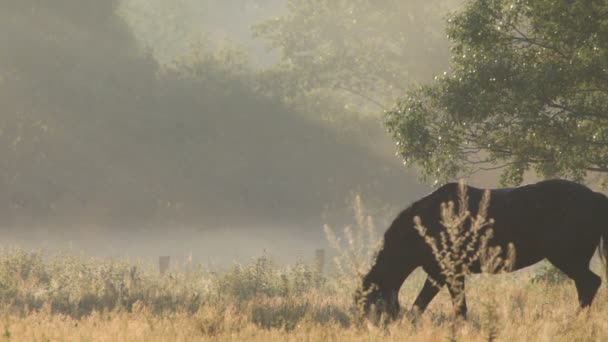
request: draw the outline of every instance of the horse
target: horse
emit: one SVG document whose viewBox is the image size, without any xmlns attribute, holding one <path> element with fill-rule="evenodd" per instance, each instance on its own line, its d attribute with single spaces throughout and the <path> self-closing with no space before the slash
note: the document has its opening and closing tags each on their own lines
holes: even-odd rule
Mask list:
<svg viewBox="0 0 608 342">
<path fill-rule="evenodd" d="M 516 256 L 509 272 L 533 265 L 545 258 L 575 282 L 580 308 L 590 306 L 601 283 L 601 278 L 589 269 L 589 263 L 596 249 L 606 265 L 608 233 L 608 198 L 601 193 L 595 192 L 583 185 L 566 180 L 554 179 L 518 187 L 486 190 L 468 186 L 466 190 L 468 207 L 471 213 L 478 212 L 485 191 L 489 191 L 490 197 L 487 217 L 492 219 L 492 236 L 487 243 L 488 247 L 499 247 L 503 251 L 514 245 Z M 421 267 L 428 276 L 412 307 L 412 312 L 421 314 L 444 285 L 448 287 L 456 315 L 466 319 L 467 307 L 464 295 L 464 275 L 458 277 L 461 287 L 446 282 L 446 277 L 430 246 L 415 225 L 416 216 L 424 224 L 428 235 L 438 237 L 445 228 L 441 223 L 440 210 L 442 203 L 458 203 L 459 183 L 448 183 L 412 204 L 398 215 L 386 231 L 381 247 L 369 272 L 363 276 L 361 285 L 355 296 L 368 318 L 373 307 L 377 316 L 385 314 L 390 318 L 397 318 L 400 310 L 398 294 L 403 282 L 416 268 Z M 480 273 L 483 269 L 478 261 L 469 266 L 469 273 Z M 471 228 L 470 220 L 463 227 L 464 231 Z"/>
</svg>

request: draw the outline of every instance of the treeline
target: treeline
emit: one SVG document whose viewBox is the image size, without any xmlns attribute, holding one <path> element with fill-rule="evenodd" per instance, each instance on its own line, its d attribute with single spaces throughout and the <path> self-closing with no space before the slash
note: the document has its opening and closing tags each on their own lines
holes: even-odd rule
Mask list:
<svg viewBox="0 0 608 342">
<path fill-rule="evenodd" d="M 318 89 L 300 89 L 301 97 L 287 94 L 283 83 L 274 81 L 298 76 L 297 72 L 253 71 L 238 53 L 230 50 L 200 52 L 169 66 L 160 64 L 134 35 L 125 19 L 117 14 L 119 0 L 59 0 L 51 2 L 1 0 L 0 6 L 0 220 L 4 225 L 94 222 L 104 224 L 139 223 L 203 223 L 224 225 L 245 222 L 323 221 L 335 213 L 342 214 L 354 192 L 363 192 L 371 201 L 385 205 L 404 205 L 422 191 L 400 166 L 399 161 L 377 152 L 369 141 L 383 139 L 383 129 L 375 117 L 352 115 L 357 110 L 347 109 L 335 97 L 321 96 Z"/>
</svg>

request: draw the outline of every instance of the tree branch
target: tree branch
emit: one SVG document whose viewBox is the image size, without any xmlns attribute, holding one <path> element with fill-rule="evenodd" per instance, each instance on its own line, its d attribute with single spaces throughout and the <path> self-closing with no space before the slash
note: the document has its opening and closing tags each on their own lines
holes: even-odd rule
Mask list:
<svg viewBox="0 0 608 342">
<path fill-rule="evenodd" d="M 381 109 L 382 110 L 387 110 L 387 108 L 381 103 L 379 101 L 357 91 L 344 87 L 340 85 L 334 85 L 334 88 L 348 92 L 352 94 L 360 97 L 375 105 Z"/>
</svg>

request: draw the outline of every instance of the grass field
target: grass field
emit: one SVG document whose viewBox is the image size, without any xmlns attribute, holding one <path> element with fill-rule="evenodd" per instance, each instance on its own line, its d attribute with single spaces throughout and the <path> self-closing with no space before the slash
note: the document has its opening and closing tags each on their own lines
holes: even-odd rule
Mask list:
<svg viewBox="0 0 608 342">
<path fill-rule="evenodd" d="M 358 282 L 355 276 L 318 274 L 304 263 L 280 268 L 264 256 L 220 273 L 208 272 L 201 268 L 190 272 L 175 272 L 161 278 L 153 267 L 64 255 L 47 258 L 40 254 L 15 249 L 0 251 L 0 301 L 2 305 L 0 320 L 1 339 L 21 341 L 99 341 L 234 340 L 238 341 L 383 340 L 441 341 L 445 340 L 480 341 L 601 341 L 608 337 L 608 291 L 602 286 L 594 304 L 588 312 L 579 313 L 574 284 L 549 268 L 502 275 L 470 276 L 468 284 L 469 319 L 465 322 L 452 322 L 451 303 L 446 291 L 442 292 L 424 315 L 413 322 L 404 317 L 397 322 L 376 326 L 360 318 L 352 308 L 352 294 Z M 404 308 L 411 304 L 425 276 L 421 271 L 409 278 L 401 291 L 401 303 Z"/>
<path fill-rule="evenodd" d="M 329 226 L 324 229 L 336 257 L 328 272 L 320 273 L 317 266 L 301 263 L 280 267 L 267 257 L 263 256 L 221 272 L 214 272 L 201 267 L 190 267 L 187 272 L 174 269 L 163 277 L 153 265 L 95 259 L 67 254 L 49 255 L 17 249 L 0 249 L 0 339 L 19 341 L 185 341 L 193 340 L 236 341 L 473 341 L 604 341 L 608 339 L 608 292 L 603 284 L 591 309 L 580 313 L 574 283 L 547 264 L 509 274 L 468 276 L 467 283 L 468 321 L 458 321 L 453 318 L 451 300 L 446 290 L 442 291 L 422 316 L 415 319 L 404 313 L 397 322 L 372 324 L 355 309 L 353 295 L 360 283 L 359 274 L 369 267 L 378 242 L 373 220 L 365 214 L 358 197 L 354 207 L 356 223 L 337 235 Z M 407 313 L 425 279 L 425 274 L 418 269 L 406 281 L 400 292 L 401 311 Z M 603 265 L 597 260 L 592 260 L 592 270 L 603 276 Z"/>
</svg>

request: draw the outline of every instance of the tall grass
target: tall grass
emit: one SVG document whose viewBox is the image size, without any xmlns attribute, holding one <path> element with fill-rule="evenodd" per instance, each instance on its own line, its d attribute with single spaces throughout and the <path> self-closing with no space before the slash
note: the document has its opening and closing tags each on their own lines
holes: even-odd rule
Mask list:
<svg viewBox="0 0 608 342">
<path fill-rule="evenodd" d="M 605 289 L 601 289 L 591 309 L 584 315 L 577 315 L 578 302 L 572 281 L 555 281 L 532 272 L 485 276 L 471 276 L 467 278 L 468 321 L 455 324 L 450 315 L 452 303 L 447 291 L 443 291 L 431 304 L 424 315 L 414 322 L 404 318 L 384 327 L 359 323 L 353 304 L 353 293 L 360 280 L 358 275 L 368 267 L 379 240 L 373 223 L 359 198 L 355 202 L 356 223 L 339 233 L 325 226 L 329 242 L 336 250 L 336 266 L 332 272 L 321 275 L 314 266 L 302 263 L 281 267 L 264 255 L 244 264 L 238 264 L 219 274 L 199 267 L 189 272 L 173 271 L 163 277 L 150 265 L 96 259 L 64 254 L 52 256 L 15 249 L 0 249 L 0 340 L 73 340 L 96 341 L 133 340 L 137 341 L 238 340 L 258 341 L 279 340 L 316 340 L 357 341 L 390 340 L 441 341 L 448 339 L 468 341 L 514 340 L 519 341 L 599 341 L 608 336 L 608 298 Z M 413 284 L 401 289 L 402 307 L 410 305 L 418 290 Z M 446 225 L 462 221 L 461 214 L 447 203 L 444 209 Z M 459 254 L 449 256 L 442 252 L 442 240 L 436 240 L 435 244 L 446 265 L 453 264 Z M 483 227 L 488 221 L 469 214 L 469 219 Z M 472 232 L 468 237 L 480 241 L 485 235 L 480 231 L 476 238 Z M 468 239 L 460 245 L 464 251 L 470 243 Z"/>
<path fill-rule="evenodd" d="M 346 289 L 349 293 L 353 293 L 360 284 L 359 280 L 367 270 L 371 267 L 375 253 L 381 247 L 382 240 L 378 234 L 375 223 L 371 215 L 368 215 L 364 206 L 360 195 L 356 195 L 352 208 L 355 220 L 353 225 L 344 226 L 341 236 L 334 231 L 328 224 L 324 225 L 324 231 L 329 245 L 337 254 L 333 261 L 335 267 L 334 276 L 334 280 L 340 283 L 342 289 Z"/>
<path fill-rule="evenodd" d="M 515 261 L 515 250 L 513 245 L 509 244 L 505 258 L 500 247 L 496 246 L 491 247 L 489 243 L 493 235 L 493 228 L 494 220 L 487 217 L 487 211 L 490 204 L 490 190 L 485 191 L 479 204 L 478 212 L 474 215 L 468 209 L 469 200 L 465 183 L 460 180 L 458 188 L 458 209 L 456 210 L 454 201 L 440 204 L 440 222 L 444 229 L 440 231 L 437 237 L 430 234 L 418 216 L 414 217 L 415 228 L 431 249 L 447 285 L 458 293 L 456 300 L 455 307 L 461 305 L 464 299 L 464 278 L 472 273 L 470 269 L 474 264 L 479 264 L 482 272 L 492 274 L 511 271 Z M 430 280 L 437 283 L 434 279 Z"/>
<path fill-rule="evenodd" d="M 494 219 L 486 217 L 490 202 L 490 190 L 485 190 L 478 207 L 478 211 L 475 215 L 469 211 L 467 189 L 465 183 L 461 180 L 458 186 L 458 210 L 453 201 L 440 204 L 440 223 L 443 227 L 437 237 L 430 234 L 418 216 L 414 217 L 415 227 L 431 249 L 440 269 L 446 284 L 456 295 L 453 299 L 453 307 L 455 311 L 454 319 L 458 319 L 461 308 L 465 307 L 465 277 L 471 274 L 471 269 L 474 265 L 478 264 L 483 274 L 496 274 L 510 271 L 515 262 L 515 250 L 513 245 L 509 244 L 508 249 L 504 255 L 500 247 L 496 246 L 491 247 L 489 243 L 493 236 L 493 229 Z M 496 322 L 500 321 L 496 308 L 496 303 L 492 294 L 488 293 L 488 298 L 483 302 L 484 313 L 482 323 L 486 332 L 486 340 L 495 341 L 499 332 Z M 452 320 L 448 339 L 452 341 L 457 340 L 458 329 L 456 320 Z M 437 281 L 430 279 L 438 286 Z"/>
</svg>

